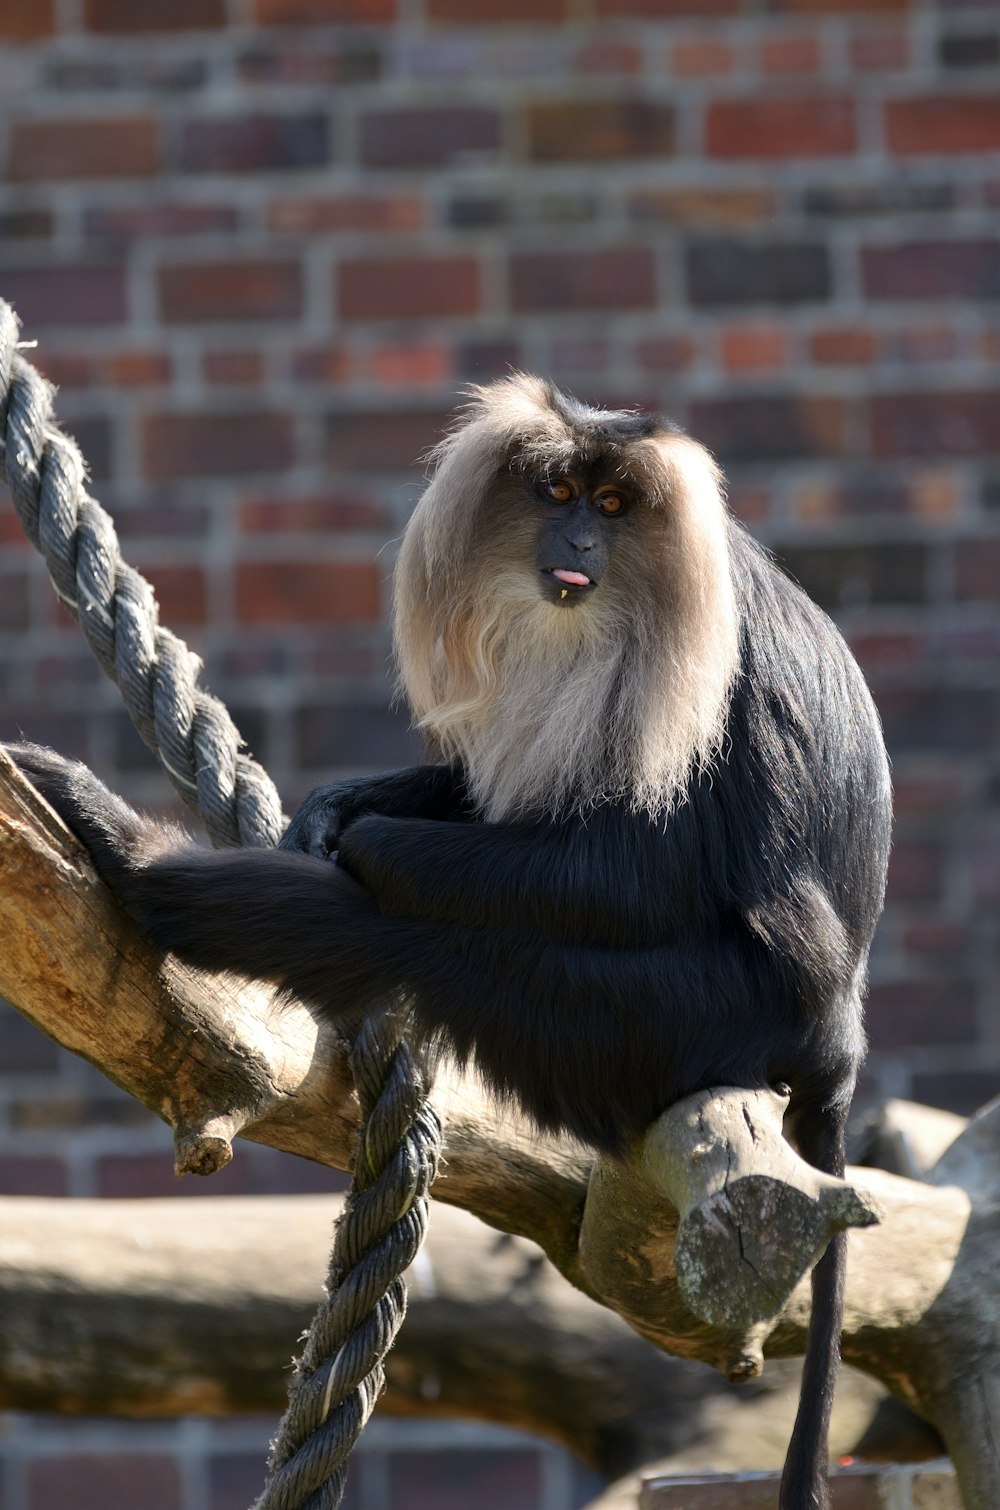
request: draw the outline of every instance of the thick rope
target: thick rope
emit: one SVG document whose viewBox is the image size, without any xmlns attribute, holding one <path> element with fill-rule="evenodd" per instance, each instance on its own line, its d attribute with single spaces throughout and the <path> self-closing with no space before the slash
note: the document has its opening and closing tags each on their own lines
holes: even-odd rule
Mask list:
<svg viewBox="0 0 1000 1510">
<path fill-rule="evenodd" d="M 85 465 L 78 446 L 54 423 L 51 386 L 18 351 L 19 326 L 11 307 L 0 300 L 0 478 L 7 481 L 21 525 L 44 558 L 57 595 L 78 620 L 98 662 L 120 689 L 130 717 L 183 799 L 202 819 L 214 846 L 267 846 L 277 842 L 284 824 L 277 790 L 260 765 L 240 749 L 241 739 L 224 705 L 197 685 L 202 663 L 175 635 L 160 626 L 152 586 L 122 560 L 112 519 L 84 490 Z M 440 1126 L 428 1103 L 424 1071 L 405 1042 L 405 1013 L 363 1023 L 354 1043 L 351 1059 L 363 1116 L 352 1194 L 336 1231 L 326 1299 L 314 1319 L 273 1450 L 260 1510 L 330 1510 L 341 1504 L 348 1456 L 384 1384 L 384 1359 L 405 1314 L 405 1271 L 418 1251 L 426 1229 L 428 1192 L 440 1146 Z"/>
</svg>

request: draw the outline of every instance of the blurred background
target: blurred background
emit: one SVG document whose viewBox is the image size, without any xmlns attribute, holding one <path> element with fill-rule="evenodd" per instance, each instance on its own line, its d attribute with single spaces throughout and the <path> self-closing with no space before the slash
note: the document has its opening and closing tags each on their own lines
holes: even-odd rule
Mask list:
<svg viewBox="0 0 1000 1510">
<path fill-rule="evenodd" d="M 714 450 L 729 475 L 733 510 L 841 625 L 873 684 L 893 758 L 898 820 L 889 905 L 873 958 L 870 1055 L 861 1106 L 895 1094 L 969 1112 L 1000 1088 L 1000 389 L 1000 12 L 991 0 L 0 0 L 0 294 L 16 306 L 37 365 L 59 386 L 58 414 L 89 456 L 94 493 L 115 516 L 126 557 L 155 583 L 164 621 L 190 641 L 289 806 L 330 774 L 406 763 L 417 748 L 391 698 L 386 609 L 394 543 L 421 487 L 421 465 L 464 385 L 520 367 L 548 374 L 586 400 L 663 409 Z M 242 1510 L 256 1486 L 269 1423 L 114 1427 L 0 1416 L 3 1508 L 142 1504 L 148 1510 Z M 71 1196 L 170 1194 L 174 1187 L 167 1130 L 0 1006 L 0 1191 Z M 0 738 L 23 734 L 79 756 L 133 799 L 163 807 L 168 790 L 51 588 L 6 499 L 0 510 Z M 355 1510 L 573 1510 L 594 1484 L 558 1452 L 480 1428 L 407 1427 L 402 1437 L 374 1436 Z M 334 1189 L 333 1174 L 246 1144 L 206 1193 Z M 119 1464 L 123 1479 L 88 1479 L 80 1457 Z"/>
</svg>

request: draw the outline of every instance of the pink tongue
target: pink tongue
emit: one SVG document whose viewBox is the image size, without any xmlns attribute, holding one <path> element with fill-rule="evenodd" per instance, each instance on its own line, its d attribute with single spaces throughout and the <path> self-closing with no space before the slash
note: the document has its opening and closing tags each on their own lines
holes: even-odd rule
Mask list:
<svg viewBox="0 0 1000 1510">
<path fill-rule="evenodd" d="M 589 584 L 590 580 L 587 576 L 581 573 L 562 569 L 554 569 L 552 575 L 557 579 L 568 584 L 581 586 Z"/>
</svg>

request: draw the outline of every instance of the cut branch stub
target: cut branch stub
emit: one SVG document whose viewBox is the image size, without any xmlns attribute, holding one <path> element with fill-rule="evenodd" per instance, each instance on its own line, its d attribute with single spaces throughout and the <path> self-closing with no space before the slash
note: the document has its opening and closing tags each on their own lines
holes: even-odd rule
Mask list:
<svg viewBox="0 0 1000 1510">
<path fill-rule="evenodd" d="M 871 1198 L 845 1181 L 820 1172 L 802 1160 L 782 1136 L 782 1121 L 788 1098 L 776 1092 L 720 1089 L 689 1098 L 664 1114 L 640 1142 L 636 1157 L 655 1185 L 672 1199 L 680 1214 L 675 1253 L 676 1276 L 683 1298 L 697 1316 L 718 1327 L 750 1328 L 778 1314 L 791 1291 L 822 1254 L 834 1233 L 847 1227 L 873 1225 L 882 1215 Z"/>
</svg>

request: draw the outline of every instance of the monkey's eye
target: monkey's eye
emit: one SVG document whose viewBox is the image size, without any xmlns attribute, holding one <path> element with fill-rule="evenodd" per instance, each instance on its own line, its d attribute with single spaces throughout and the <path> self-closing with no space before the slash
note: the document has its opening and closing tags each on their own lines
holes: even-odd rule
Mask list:
<svg viewBox="0 0 1000 1510">
<path fill-rule="evenodd" d="M 620 514 L 625 507 L 623 498 L 619 495 L 611 493 L 602 495 L 596 500 L 598 509 L 605 515 L 612 516 Z"/>
<path fill-rule="evenodd" d="M 573 490 L 571 484 L 564 479 L 558 479 L 546 484 L 546 492 L 553 501 L 560 504 L 569 502 L 573 496 Z"/>
</svg>

